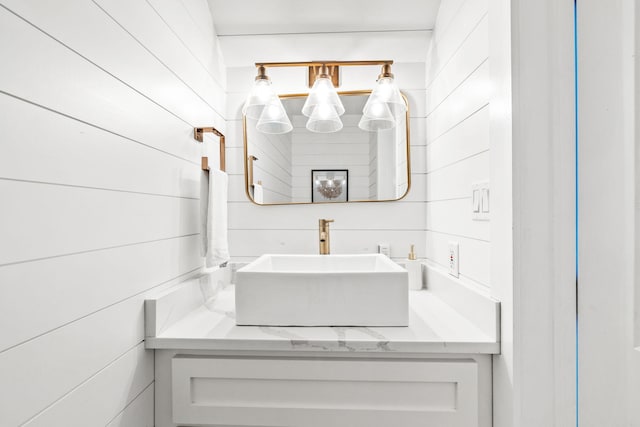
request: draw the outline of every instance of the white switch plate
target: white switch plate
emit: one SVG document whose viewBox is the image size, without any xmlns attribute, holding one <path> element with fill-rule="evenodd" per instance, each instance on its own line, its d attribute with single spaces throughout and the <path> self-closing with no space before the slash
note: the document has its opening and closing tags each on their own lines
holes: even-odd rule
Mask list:
<svg viewBox="0 0 640 427">
<path fill-rule="evenodd" d="M 490 207 L 489 203 L 490 199 L 489 194 L 489 188 L 482 188 L 481 191 L 481 212 L 484 213 L 488 214 L 490 211 Z"/>
<path fill-rule="evenodd" d="M 455 277 L 459 277 L 459 242 L 449 242 L 449 257 L 448 262 L 449 270 L 449 274 Z"/>
<path fill-rule="evenodd" d="M 490 218 L 490 195 L 489 182 L 486 181 L 473 183 L 471 187 L 471 205 L 472 219 L 479 221 L 488 221 Z"/>
<path fill-rule="evenodd" d="M 476 188 L 477 189 L 472 189 L 472 210 L 474 214 L 479 213 L 481 210 L 482 195 L 481 190 Z"/>
</svg>

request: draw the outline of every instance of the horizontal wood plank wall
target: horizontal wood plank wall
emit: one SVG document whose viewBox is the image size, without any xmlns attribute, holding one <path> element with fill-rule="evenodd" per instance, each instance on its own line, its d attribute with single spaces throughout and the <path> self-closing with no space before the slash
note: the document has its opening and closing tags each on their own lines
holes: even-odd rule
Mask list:
<svg viewBox="0 0 640 427">
<path fill-rule="evenodd" d="M 284 206 L 257 206 L 248 201 L 244 193 L 242 119 L 241 108 L 256 72 L 253 67 L 229 68 L 226 73 L 230 76 L 227 97 L 228 105 L 227 109 L 228 147 L 230 183 L 229 194 L 229 228 L 230 250 L 233 259 L 242 262 L 251 260 L 264 253 L 318 253 L 318 218 L 336 219 L 331 226 L 331 253 L 376 253 L 378 243 L 390 243 L 392 258 L 399 259 L 406 258 L 411 244 L 415 244 L 418 257 L 424 257 L 426 251 L 425 238 L 426 211 L 425 207 L 426 187 L 426 152 L 424 60 L 416 63 L 394 63 L 393 70 L 401 90 L 407 95 L 410 104 L 411 158 L 411 188 L 408 195 L 402 201 Z M 367 79 L 363 77 L 342 90 L 371 89 L 379 72 L 376 68 Z M 300 83 L 298 87 L 288 82 L 289 87 L 282 89 L 283 93 L 304 91 L 304 70 L 300 70 Z M 257 45 L 256 58 L 263 58 Z M 275 86 L 283 83 L 273 78 Z M 294 176 L 300 172 L 294 167 Z"/>
<path fill-rule="evenodd" d="M 259 132 L 255 127 L 257 121 L 250 119 L 246 125 L 250 133 L 248 139 L 254 142 L 248 151 L 248 155 L 258 158 L 253 162 L 253 184 L 261 182 L 264 196 L 263 200 L 273 203 L 288 202 L 292 197 L 292 170 L 291 166 L 292 150 L 292 143 L 291 133 L 279 134 L 267 134 Z"/>
<path fill-rule="evenodd" d="M 225 132 L 225 72 L 206 0 L 175 1 L 159 0 L 72 0 L 56 4 L 43 0 L 0 0 L 0 52 L 4 61 L 0 71 L 0 192 L 3 202 L 0 221 L 0 425 L 56 426 L 153 426 L 153 354 L 144 349 L 143 300 L 147 293 L 183 280 L 202 266 L 198 247 L 199 147 L 192 137 L 193 126 L 214 126 Z"/>
<path fill-rule="evenodd" d="M 489 158 L 489 98 L 490 94 L 489 71 L 487 0 L 443 0 L 437 17 L 436 26 L 427 58 L 426 83 L 427 90 L 426 117 L 426 212 L 427 224 L 426 253 L 429 261 L 443 268 L 447 268 L 449 254 L 448 247 L 450 241 L 459 242 L 459 258 L 460 280 L 485 289 L 490 287 L 489 267 L 490 243 L 489 222 L 472 220 L 471 186 L 474 182 L 488 181 L 490 169 Z"/>
<path fill-rule="evenodd" d="M 369 136 L 361 131 L 358 127 L 360 117 L 352 114 L 344 114 L 341 118 L 343 125 L 338 142 L 327 144 L 327 134 L 307 132 L 296 138 L 296 143 L 293 147 L 293 162 L 296 166 L 297 174 L 293 176 L 294 202 L 311 202 L 311 170 L 338 169 L 348 169 L 348 200 L 369 200 L 369 177 L 371 167 L 369 163 Z M 307 117 L 297 116 L 298 120 L 294 120 L 294 127 L 305 127 Z"/>
</svg>

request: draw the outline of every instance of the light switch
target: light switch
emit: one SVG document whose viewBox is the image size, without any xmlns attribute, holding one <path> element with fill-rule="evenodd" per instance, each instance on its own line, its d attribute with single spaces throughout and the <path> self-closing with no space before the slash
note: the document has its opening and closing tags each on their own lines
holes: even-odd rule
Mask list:
<svg viewBox="0 0 640 427">
<path fill-rule="evenodd" d="M 482 188 L 481 192 L 482 192 L 481 202 L 482 210 L 483 213 L 488 213 L 490 212 L 489 201 L 489 188 Z"/>
<path fill-rule="evenodd" d="M 488 221 L 490 209 L 489 198 L 490 193 L 489 188 L 489 181 L 482 181 L 480 182 L 476 182 L 472 184 L 472 219 L 476 221 Z"/>
<path fill-rule="evenodd" d="M 474 189 L 472 198 L 473 200 L 473 212 L 476 213 L 480 212 L 481 206 L 481 197 L 480 190 L 478 189 Z"/>
</svg>

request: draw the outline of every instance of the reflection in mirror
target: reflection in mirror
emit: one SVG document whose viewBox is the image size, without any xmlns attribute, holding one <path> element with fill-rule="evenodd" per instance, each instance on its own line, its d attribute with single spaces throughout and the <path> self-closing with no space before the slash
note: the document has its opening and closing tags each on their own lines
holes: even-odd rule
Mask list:
<svg viewBox="0 0 640 427">
<path fill-rule="evenodd" d="M 306 126 L 308 119 L 301 111 L 307 95 L 282 95 L 281 100 L 293 125 L 293 131 L 282 134 L 267 134 L 256 129 L 257 120 L 248 117 L 244 120 L 245 154 L 245 173 L 247 194 L 257 204 L 327 203 L 398 200 L 406 195 L 410 185 L 408 112 L 396 118 L 393 127 L 379 126 L 374 130 L 364 130 L 360 127 L 371 129 L 371 125 L 358 127 L 363 117 L 362 111 L 371 91 L 341 92 L 340 97 L 346 111 L 340 118 L 343 126 L 338 132 L 320 133 L 309 131 Z"/>
</svg>

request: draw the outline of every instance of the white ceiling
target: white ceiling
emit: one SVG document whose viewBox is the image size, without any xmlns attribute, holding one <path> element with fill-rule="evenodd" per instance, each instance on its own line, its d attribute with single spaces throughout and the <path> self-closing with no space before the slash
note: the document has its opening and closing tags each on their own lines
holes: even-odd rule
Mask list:
<svg viewBox="0 0 640 427">
<path fill-rule="evenodd" d="M 316 2 L 297 0 L 208 0 L 213 20 L 227 67 L 237 67 L 252 66 L 254 62 L 302 61 L 319 60 L 356 60 L 391 59 L 397 62 L 424 62 L 429 41 L 441 0 L 327 0 Z"/>
<path fill-rule="evenodd" d="M 287 0 L 208 0 L 215 27 L 219 36 L 270 34 L 353 32 L 392 31 L 433 30 L 440 0 L 327 0 L 319 1 Z"/>
</svg>

